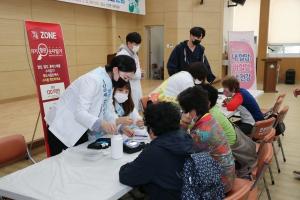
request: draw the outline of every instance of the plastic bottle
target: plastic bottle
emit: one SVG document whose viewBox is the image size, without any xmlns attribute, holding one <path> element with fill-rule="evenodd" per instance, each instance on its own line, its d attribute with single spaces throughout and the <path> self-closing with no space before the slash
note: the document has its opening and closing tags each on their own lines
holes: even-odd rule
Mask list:
<svg viewBox="0 0 300 200">
<path fill-rule="evenodd" d="M 119 134 L 115 134 L 111 139 L 111 157 L 114 159 L 118 159 L 122 158 L 123 154 L 123 139 L 121 135 Z"/>
</svg>

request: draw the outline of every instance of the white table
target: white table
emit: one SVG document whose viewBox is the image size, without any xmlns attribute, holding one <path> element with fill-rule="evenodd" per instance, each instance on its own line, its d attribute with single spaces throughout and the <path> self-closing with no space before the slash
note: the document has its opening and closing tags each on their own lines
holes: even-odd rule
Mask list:
<svg viewBox="0 0 300 200">
<path fill-rule="evenodd" d="M 232 117 L 235 113 L 236 114 L 238 113 L 235 111 L 228 111 L 224 106 L 223 108 L 222 103 L 226 97 L 224 96 L 226 95 L 221 94 L 220 93 L 217 101 L 218 106 L 219 104 L 220 109 L 224 115 L 228 118 Z M 257 99 L 259 97 L 265 93 L 261 90 L 248 90 L 253 97 Z M 223 92 L 223 88 L 219 88 L 221 89 L 218 89 L 218 92 Z"/>
<path fill-rule="evenodd" d="M 135 159 L 139 153 L 131 154 L 124 154 L 123 158 L 114 161 L 110 156 L 110 149 L 104 150 L 90 150 L 86 148 L 88 142 L 76 147 L 70 148 L 57 156 L 46 159 L 36 164 L 6 176 L 0 179 L 0 196 L 4 196 L 10 198 L 18 200 L 20 199 L 24 200 L 41 199 L 45 200 L 49 199 L 54 200 L 80 200 L 84 199 L 91 200 L 115 200 L 121 197 L 132 189 L 131 188 L 120 183 L 119 180 L 119 170 L 122 165 Z"/>
<path fill-rule="evenodd" d="M 135 159 L 139 153 L 131 154 L 124 154 L 123 158 L 118 160 L 113 160 L 110 156 L 110 149 L 104 150 L 90 150 L 86 148 L 88 142 L 79 146 L 71 148 L 56 156 L 44 160 L 36 164 L 23 169 L 1 178 L 0 179 L 0 197 L 2 196 L 18 200 L 48 199 L 55 200 L 66 200 L 70 199 L 75 200 L 79 199 L 98 200 L 115 200 L 121 197 L 132 189 L 120 183 L 119 180 L 119 170 L 122 165 Z M 258 90 L 252 91 L 249 92 L 256 98 L 262 95 L 263 91 Z M 229 117 L 236 113 L 227 111 L 224 107 L 220 106 L 224 114 Z M 225 95 L 219 95 L 218 104 L 221 105 Z"/>
</svg>

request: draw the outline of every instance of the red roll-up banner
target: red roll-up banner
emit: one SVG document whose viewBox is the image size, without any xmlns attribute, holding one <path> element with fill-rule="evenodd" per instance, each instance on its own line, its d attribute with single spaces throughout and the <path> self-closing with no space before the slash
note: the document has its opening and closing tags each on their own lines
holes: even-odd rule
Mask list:
<svg viewBox="0 0 300 200">
<path fill-rule="evenodd" d="M 42 119 L 42 123 L 44 134 L 46 151 L 48 156 L 50 156 L 50 151 L 48 143 L 47 132 L 47 126 L 44 119 L 45 115 L 51 108 L 55 103 L 66 88 L 70 83 L 68 72 L 67 64 L 62 32 L 61 28 L 59 24 L 37 22 L 29 21 L 25 21 L 25 25 L 27 34 L 32 61 L 33 71 L 34 69 L 35 80 Z"/>
</svg>

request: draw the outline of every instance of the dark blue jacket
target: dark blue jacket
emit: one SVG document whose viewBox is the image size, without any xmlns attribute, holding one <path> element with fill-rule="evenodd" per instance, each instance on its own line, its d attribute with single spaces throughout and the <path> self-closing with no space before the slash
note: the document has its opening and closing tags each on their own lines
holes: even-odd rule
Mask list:
<svg viewBox="0 0 300 200">
<path fill-rule="evenodd" d="M 211 70 L 211 68 L 207 59 L 205 55 L 204 54 L 205 49 L 201 44 L 197 45 L 196 46 L 193 52 L 190 49 L 187 44 L 188 41 L 184 41 L 177 45 L 172 52 L 169 58 L 167 65 L 169 76 L 170 76 L 180 71 L 181 71 L 185 70 L 188 65 L 194 62 L 204 62 L 207 68 L 208 73 L 207 80 L 210 83 L 214 81 L 216 77 L 214 75 Z"/>
<path fill-rule="evenodd" d="M 263 113 L 262 113 L 260 108 L 254 97 L 245 89 L 244 88 L 240 88 L 240 92 L 243 98 L 243 101 L 242 106 L 244 106 L 251 114 L 255 121 L 259 121 L 264 120 L 264 118 Z"/>
<path fill-rule="evenodd" d="M 164 134 L 158 137 L 151 142 L 134 161 L 121 167 L 119 174 L 120 182 L 126 185 L 134 187 L 142 186 L 149 195 L 151 200 L 179 200 L 181 195 L 182 181 L 181 173 L 182 173 L 185 158 L 192 153 L 193 143 L 192 137 L 183 130 L 176 131 Z"/>
</svg>

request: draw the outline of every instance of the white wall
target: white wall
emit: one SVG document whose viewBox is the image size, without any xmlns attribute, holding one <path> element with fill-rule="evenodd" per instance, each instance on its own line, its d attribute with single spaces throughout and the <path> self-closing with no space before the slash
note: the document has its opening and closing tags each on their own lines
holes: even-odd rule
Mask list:
<svg viewBox="0 0 300 200">
<path fill-rule="evenodd" d="M 300 0 L 271 0 L 270 8 L 269 27 L 269 43 L 300 43 Z M 254 31 L 254 34 L 258 36 L 259 32 L 260 0 L 247 0 L 244 6 L 240 6 L 234 7 L 233 16 L 233 31 Z M 228 8 L 224 7 L 225 11 Z"/>
<path fill-rule="evenodd" d="M 247 0 L 244 6 L 230 7 L 228 9 L 228 4 L 226 0 L 224 3 L 224 25 L 223 34 L 224 48 L 225 50 L 226 46 L 228 39 L 228 31 L 254 31 L 254 35 L 258 37 L 259 31 L 259 26 L 260 4 L 260 0 Z"/>
<path fill-rule="evenodd" d="M 260 0 L 247 0 L 244 6 L 240 6 L 234 7 L 233 18 L 233 31 L 254 31 L 254 35 L 258 36 L 259 32 L 259 26 L 260 6 Z"/>
<path fill-rule="evenodd" d="M 270 12 L 269 23 L 269 37 L 268 39 L 269 43 L 300 43 L 300 0 L 271 0 Z"/>
<path fill-rule="evenodd" d="M 227 5 L 227 1 L 224 1 L 224 7 L 223 30 L 223 53 L 227 46 L 228 36 L 228 31 L 232 31 L 233 29 L 233 24 L 234 8 L 232 7 L 228 7 Z"/>
</svg>

